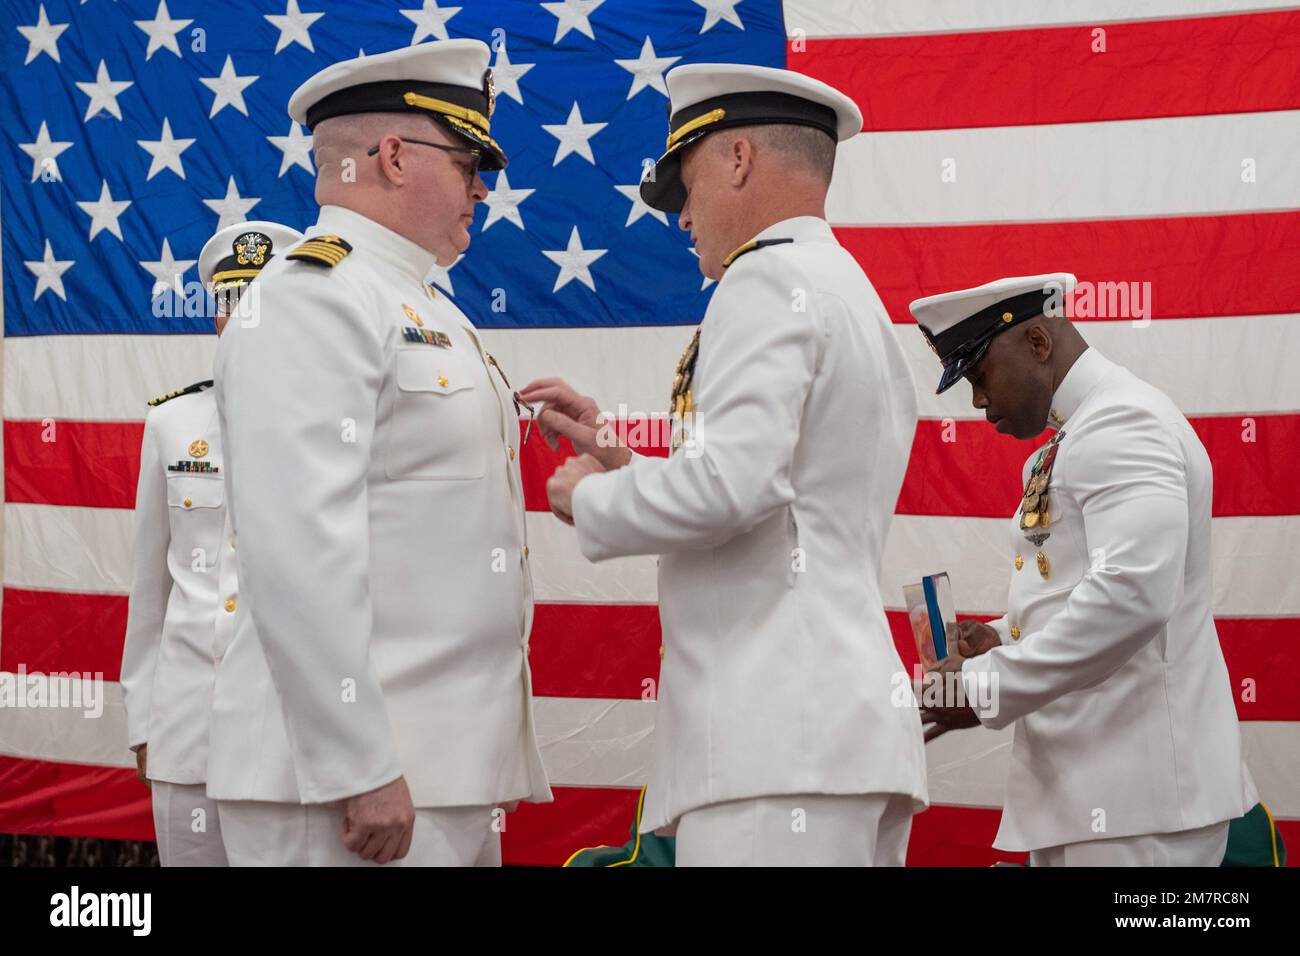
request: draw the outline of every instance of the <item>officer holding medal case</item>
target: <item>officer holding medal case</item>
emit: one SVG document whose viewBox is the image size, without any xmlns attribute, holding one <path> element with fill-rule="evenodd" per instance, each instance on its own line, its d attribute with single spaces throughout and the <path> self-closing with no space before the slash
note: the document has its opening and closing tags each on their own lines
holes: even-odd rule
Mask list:
<svg viewBox="0 0 1300 956">
<path fill-rule="evenodd" d="M 911 311 L 943 366 L 939 393 L 967 378 L 974 404 L 1000 432 L 1022 439 L 1036 438 L 1049 424 L 1056 432 L 1023 466 L 1023 499 L 1010 523 L 1008 614 L 987 626 L 964 621 L 957 629 L 974 656 L 952 655 L 937 667 L 985 684 L 991 695 L 928 710 L 922 715 L 946 726 L 1016 727 L 1005 804 L 996 848 L 1030 852 L 1031 865 L 1220 865 L 1230 821 L 1256 804 L 1255 788 L 1245 767 L 1233 694 L 1214 624 L 1211 547 L 1211 472 L 1209 456 L 1184 416 L 1167 396 L 1090 348 L 1064 314 L 1063 300 L 1075 287 L 1075 276 L 1063 273 L 1006 279 L 913 301 Z"/>
</svg>

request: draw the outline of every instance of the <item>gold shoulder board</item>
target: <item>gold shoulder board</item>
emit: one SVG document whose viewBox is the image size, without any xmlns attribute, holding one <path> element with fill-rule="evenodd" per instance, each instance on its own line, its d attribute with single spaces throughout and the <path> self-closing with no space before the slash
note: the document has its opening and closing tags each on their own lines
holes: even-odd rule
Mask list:
<svg viewBox="0 0 1300 956">
<path fill-rule="evenodd" d="M 323 235 L 309 238 L 292 249 L 286 255 L 286 259 L 309 262 L 331 268 L 335 266 L 352 251 L 352 246 L 340 237 L 333 235 Z"/>
</svg>

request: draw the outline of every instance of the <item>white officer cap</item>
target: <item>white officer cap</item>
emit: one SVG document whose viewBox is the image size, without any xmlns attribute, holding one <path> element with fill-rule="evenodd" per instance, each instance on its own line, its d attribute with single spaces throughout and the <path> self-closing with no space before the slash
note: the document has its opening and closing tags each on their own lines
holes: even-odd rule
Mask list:
<svg viewBox="0 0 1300 956">
<path fill-rule="evenodd" d="M 709 133 L 730 127 L 770 124 L 806 125 L 821 130 L 838 142 L 856 135 L 863 128 L 860 109 L 849 97 L 822 81 L 785 69 L 739 64 L 702 63 L 681 66 L 668 72 L 667 81 L 670 98 L 669 134 L 664 155 L 656 163 L 652 178 L 644 179 L 640 187 L 641 198 L 651 207 L 670 212 L 681 212 L 686 196 L 680 178 L 681 150 Z"/>
<path fill-rule="evenodd" d="M 283 252 L 303 238 L 303 234 L 293 228 L 274 222 L 257 220 L 237 223 L 221 229 L 207 241 L 200 252 L 198 264 L 200 280 L 214 292 L 243 285 L 251 281 L 273 255 Z"/>
<path fill-rule="evenodd" d="M 312 130 L 322 120 L 341 115 L 380 112 L 422 112 L 482 151 L 481 170 L 505 169 L 508 161 L 502 149 L 489 135 L 495 97 L 487 44 L 475 39 L 453 39 L 427 42 L 384 53 L 366 55 L 332 64 L 305 81 L 292 95 L 287 108 L 292 118 Z"/>
<path fill-rule="evenodd" d="M 946 391 L 983 357 L 994 337 L 1022 322 L 1047 314 L 1063 314 L 1064 296 L 1074 291 L 1077 278 L 1068 272 L 1030 276 L 1002 278 L 973 288 L 943 293 L 918 299 L 910 303 L 909 309 L 944 368 L 936 394 Z"/>
</svg>

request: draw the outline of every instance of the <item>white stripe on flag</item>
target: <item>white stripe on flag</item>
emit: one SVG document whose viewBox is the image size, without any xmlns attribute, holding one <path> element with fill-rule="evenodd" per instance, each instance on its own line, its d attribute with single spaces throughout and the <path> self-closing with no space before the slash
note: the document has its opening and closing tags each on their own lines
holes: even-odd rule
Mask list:
<svg viewBox="0 0 1300 956">
<path fill-rule="evenodd" d="M 196 382 L 211 379 L 217 339 L 215 335 L 139 335 L 56 335 L 6 338 L 4 345 L 4 414 L 6 419 L 19 420 L 131 421 L 144 419 L 150 399 Z"/>
<path fill-rule="evenodd" d="M 5 506 L 7 559 L 5 586 L 93 593 L 125 593 L 129 590 L 132 511 L 10 503 Z M 902 515 L 894 517 L 884 556 L 881 585 L 885 607 L 900 608 L 903 585 L 942 569 L 951 573 L 957 610 L 969 613 L 1000 613 L 1005 607 L 1011 564 L 1010 519 Z M 1218 616 L 1241 617 L 1300 616 L 1300 578 L 1294 574 L 1295 541 L 1300 539 L 1300 515 L 1213 518 L 1214 610 Z M 557 603 L 654 603 L 657 592 L 656 557 L 644 556 L 592 564 L 579 554 L 575 531 L 548 512 L 529 512 L 527 523 L 536 600 Z"/>
<path fill-rule="evenodd" d="M 1015 29 L 1071 25 L 1103 25 L 1107 23 L 1144 20 L 1179 19 L 1295 7 L 1294 0 L 910 0 L 895 3 L 854 0 L 784 0 L 785 29 L 789 37 L 833 37 L 907 35 Z"/>
<path fill-rule="evenodd" d="M 923 131 L 863 133 L 840 145 L 827 204 L 828 219 L 835 224 L 938 224 L 1125 219 L 1300 208 L 1300 177 L 1285 174 L 1300 153 L 1300 111 L 1281 111 L 1102 122 Z M 1243 163 L 1248 158 L 1256 163 L 1258 181 L 1243 182 Z M 949 168 L 956 181 L 942 179 Z"/>
<path fill-rule="evenodd" d="M 6 417 L 12 420 L 142 421 L 148 408 L 136 383 L 142 379 L 157 384 L 148 398 L 199 380 L 216 340 L 210 336 L 79 336 L 15 337 L 5 342 Z M 1300 315 L 1259 315 L 1221 318 L 1159 319 L 1144 326 L 1128 321 L 1091 321 L 1078 325 L 1085 338 L 1107 356 L 1167 393 L 1186 415 L 1290 413 L 1300 411 L 1300 375 L 1223 375 L 1224 357 L 1272 355 L 1300 323 Z M 517 388 L 539 377 L 559 376 L 614 414 L 622 402 L 633 415 L 658 414 L 666 409 L 672 370 L 694 329 L 684 326 L 623 328 L 486 330 L 480 336 Z M 909 361 L 923 418 L 983 419 L 971 406 L 969 390 L 961 385 L 938 397 L 933 394 L 940 366 L 914 324 L 899 324 L 894 330 Z M 103 372 L 103 368 L 132 368 L 131 376 Z M 1135 264 L 1135 277 L 1140 280 L 1141 264 Z M 23 376 L 21 392 L 13 383 Z"/>
</svg>

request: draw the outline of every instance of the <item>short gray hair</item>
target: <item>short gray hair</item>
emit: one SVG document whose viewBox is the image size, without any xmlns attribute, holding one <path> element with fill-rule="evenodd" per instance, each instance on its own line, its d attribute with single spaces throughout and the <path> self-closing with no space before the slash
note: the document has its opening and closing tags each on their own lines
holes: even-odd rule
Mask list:
<svg viewBox="0 0 1300 956">
<path fill-rule="evenodd" d="M 810 126 L 791 124 L 763 124 L 730 130 L 731 133 L 741 133 L 762 148 L 768 148 L 781 153 L 792 163 L 816 174 L 828 185 L 832 179 L 837 141 L 820 129 Z M 718 137 L 719 146 L 725 146 L 727 138 Z"/>
</svg>

